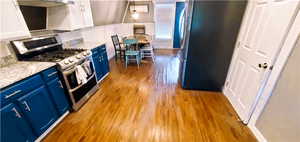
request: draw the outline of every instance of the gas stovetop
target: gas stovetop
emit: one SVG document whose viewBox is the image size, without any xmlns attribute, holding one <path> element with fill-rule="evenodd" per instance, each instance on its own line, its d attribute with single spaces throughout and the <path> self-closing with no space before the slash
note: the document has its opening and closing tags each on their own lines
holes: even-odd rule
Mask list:
<svg viewBox="0 0 300 142">
<path fill-rule="evenodd" d="M 56 51 L 46 52 L 42 54 L 37 55 L 30 58 L 27 60 L 33 61 L 50 62 L 59 62 L 69 57 L 71 57 L 75 55 L 79 55 L 78 57 L 81 55 L 79 54 L 83 52 L 86 50 L 78 49 L 69 49 L 67 50 L 60 50 Z"/>
<path fill-rule="evenodd" d="M 43 54 L 38 54 L 30 58 L 24 59 L 30 61 L 50 62 L 54 62 L 58 64 L 59 68 L 63 70 L 69 67 L 73 66 L 82 61 L 90 57 L 91 53 L 92 52 L 87 50 L 81 49 L 61 49 L 63 50 L 58 50 L 47 52 L 41 53 Z"/>
<path fill-rule="evenodd" d="M 54 35 L 50 35 L 48 36 L 35 37 L 31 38 L 12 41 L 11 42 L 12 46 L 13 46 L 17 56 L 19 60 L 31 61 L 50 62 L 54 62 L 58 64 L 59 68 L 63 70 L 69 67 L 74 66 L 84 60 L 85 60 L 90 57 L 91 53 L 91 51 L 80 49 L 64 49 L 62 45 L 61 39 L 58 36 Z"/>
</svg>

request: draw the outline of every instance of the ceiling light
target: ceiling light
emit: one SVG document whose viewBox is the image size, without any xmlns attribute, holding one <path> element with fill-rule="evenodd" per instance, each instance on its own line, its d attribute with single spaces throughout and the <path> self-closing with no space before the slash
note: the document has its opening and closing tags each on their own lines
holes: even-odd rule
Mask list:
<svg viewBox="0 0 300 142">
<path fill-rule="evenodd" d="M 133 11 L 132 15 L 131 15 L 133 19 L 138 19 L 139 18 L 139 14 L 135 11 L 137 10 L 133 10 Z"/>
</svg>

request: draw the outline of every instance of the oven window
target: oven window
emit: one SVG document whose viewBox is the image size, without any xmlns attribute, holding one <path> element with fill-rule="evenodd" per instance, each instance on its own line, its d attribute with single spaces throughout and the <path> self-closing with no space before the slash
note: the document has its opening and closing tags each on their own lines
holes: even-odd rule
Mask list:
<svg viewBox="0 0 300 142">
<path fill-rule="evenodd" d="M 81 84 L 78 84 L 76 76 L 76 72 L 75 71 L 72 73 L 67 75 L 67 81 L 71 89 L 73 89 L 80 85 Z M 94 71 L 93 66 L 91 61 L 90 64 L 90 71 L 91 71 L 87 78 L 88 79 L 93 75 Z"/>
<path fill-rule="evenodd" d="M 75 101 L 76 103 L 82 99 L 80 98 L 83 98 L 96 84 L 97 86 L 97 82 L 95 76 L 92 77 L 94 78 L 92 78 L 85 84 L 76 90 L 72 93 Z"/>
<path fill-rule="evenodd" d="M 67 81 L 71 89 L 72 89 L 78 86 L 78 84 L 75 71 L 72 73 L 67 75 Z"/>
</svg>

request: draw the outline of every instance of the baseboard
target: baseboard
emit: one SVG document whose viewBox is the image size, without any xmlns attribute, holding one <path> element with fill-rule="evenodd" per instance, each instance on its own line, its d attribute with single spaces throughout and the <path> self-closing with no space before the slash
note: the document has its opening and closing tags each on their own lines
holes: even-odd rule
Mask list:
<svg viewBox="0 0 300 142">
<path fill-rule="evenodd" d="M 99 81 L 97 81 L 98 84 L 104 80 L 109 74 L 111 72 L 106 73 Z"/>
<path fill-rule="evenodd" d="M 35 140 L 35 142 L 39 142 L 45 138 L 45 136 L 47 136 L 60 122 L 71 112 L 68 111 L 66 112 L 54 123 L 40 136 Z"/>
<path fill-rule="evenodd" d="M 248 123 L 247 127 L 249 128 L 254 135 L 258 141 L 259 142 L 267 142 L 266 138 L 262 135 L 262 134 L 256 127 L 256 126 L 249 123 Z M 222 92 L 227 99 L 231 104 L 233 106 L 234 106 L 233 103 L 232 101 L 231 103 L 231 100 L 227 94 L 226 96 L 227 92 L 226 94 L 226 90 L 225 86 L 222 90 Z M 236 112 L 235 108 L 234 109 Z M 237 115 L 237 112 L 236 113 Z"/>
<path fill-rule="evenodd" d="M 247 125 L 257 139 L 258 141 L 259 142 L 268 142 L 264 136 L 262 134 L 256 127 L 255 125 Z"/>
</svg>

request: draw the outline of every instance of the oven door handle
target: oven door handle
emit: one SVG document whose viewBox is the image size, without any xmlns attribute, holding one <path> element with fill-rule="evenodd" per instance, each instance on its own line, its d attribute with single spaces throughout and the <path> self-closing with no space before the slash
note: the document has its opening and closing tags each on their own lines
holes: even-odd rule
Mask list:
<svg viewBox="0 0 300 142">
<path fill-rule="evenodd" d="M 63 71 L 64 76 L 65 75 L 68 75 L 74 72 L 76 69 L 75 67 L 72 68 L 66 71 Z"/>
<path fill-rule="evenodd" d="M 85 84 L 86 84 L 85 82 L 84 84 L 80 84 L 80 85 L 74 88 L 69 90 L 69 92 L 73 92 L 81 87 Z M 87 81 L 88 82 L 95 76 L 95 72 L 94 72 Z"/>
<path fill-rule="evenodd" d="M 64 75 L 68 75 L 72 73 L 76 70 L 76 67 L 74 67 L 68 70 L 64 71 L 63 72 Z M 94 71 L 94 68 L 91 66 L 90 65 L 91 71 L 95 72 Z M 86 60 L 88 61 L 84 61 L 87 62 L 92 62 L 90 60 Z"/>
</svg>

